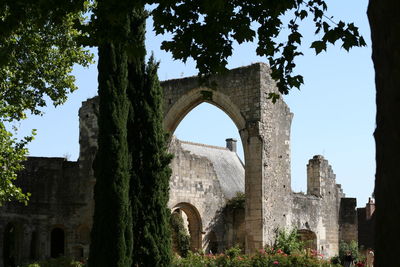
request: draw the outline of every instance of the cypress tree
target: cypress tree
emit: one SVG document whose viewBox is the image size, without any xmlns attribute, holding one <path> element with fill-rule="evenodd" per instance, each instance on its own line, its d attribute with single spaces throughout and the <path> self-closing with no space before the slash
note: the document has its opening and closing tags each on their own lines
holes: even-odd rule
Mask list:
<svg viewBox="0 0 400 267">
<path fill-rule="evenodd" d="M 137 62 L 129 68 L 129 84 L 128 91 L 131 107 L 128 123 L 128 138 L 132 167 L 130 189 L 130 195 L 132 208 L 133 250 L 133 266 L 170 266 L 171 258 L 171 237 L 169 227 L 169 220 L 170 212 L 167 206 L 169 195 L 169 180 L 171 173 L 169 166 L 171 155 L 167 153 L 166 135 L 162 123 L 162 92 L 157 75 L 158 65 L 151 56 L 147 65 L 142 64 L 142 68 L 137 68 Z"/>
<path fill-rule="evenodd" d="M 133 86 L 129 87 L 129 97 L 131 101 L 133 115 L 128 126 L 129 138 L 129 147 L 131 154 L 132 165 L 130 193 L 132 208 L 133 230 L 133 266 L 169 266 L 171 259 L 171 238 L 169 226 L 170 211 L 167 207 L 169 196 L 169 180 L 171 173 L 169 166 L 171 156 L 167 151 L 166 135 L 162 123 L 162 93 L 157 74 L 158 66 L 151 57 L 145 69 L 145 77 L 142 90 Z"/>
<path fill-rule="evenodd" d="M 115 7 L 122 4 L 111 1 L 98 1 L 96 13 L 98 19 L 96 27 L 101 29 L 102 36 L 97 36 L 99 41 L 98 51 L 99 57 L 98 66 L 99 98 L 100 102 L 98 120 L 99 131 L 98 136 L 98 149 L 94 165 L 94 173 L 96 180 L 94 191 L 95 208 L 94 213 L 89 260 L 89 267 L 126 267 L 131 266 L 132 240 L 132 223 L 129 196 L 129 157 L 127 143 L 127 122 L 129 110 L 129 104 L 126 92 L 128 84 L 128 71 L 127 42 L 130 24 L 130 15 L 127 8 Z"/>
<path fill-rule="evenodd" d="M 137 5 L 132 12 L 128 12 L 129 8 L 118 8 L 119 14 L 112 14 L 111 2 L 99 2 L 97 9 L 98 21 L 96 27 L 101 29 L 99 48 L 99 122 L 98 150 L 94 166 L 96 180 L 95 191 L 95 210 L 89 259 L 89 267 L 132 266 L 169 266 L 171 261 L 171 241 L 168 221 L 170 212 L 167 208 L 169 193 L 169 178 L 171 174 L 169 167 L 171 157 L 167 152 L 166 136 L 162 124 L 162 93 L 157 74 L 158 64 L 151 58 L 146 66 L 145 61 L 145 20 L 147 15 L 143 6 Z M 101 18 L 119 18 L 113 27 L 111 22 Z"/>
</svg>

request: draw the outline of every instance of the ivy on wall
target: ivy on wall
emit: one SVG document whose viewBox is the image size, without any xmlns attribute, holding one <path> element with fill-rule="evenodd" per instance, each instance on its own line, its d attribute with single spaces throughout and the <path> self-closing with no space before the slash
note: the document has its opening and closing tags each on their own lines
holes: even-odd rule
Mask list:
<svg viewBox="0 0 400 267">
<path fill-rule="evenodd" d="M 244 209 L 245 207 L 245 194 L 242 192 L 237 192 L 235 197 L 234 197 L 226 202 L 225 210 L 230 210 L 234 211 L 240 209 Z"/>
</svg>

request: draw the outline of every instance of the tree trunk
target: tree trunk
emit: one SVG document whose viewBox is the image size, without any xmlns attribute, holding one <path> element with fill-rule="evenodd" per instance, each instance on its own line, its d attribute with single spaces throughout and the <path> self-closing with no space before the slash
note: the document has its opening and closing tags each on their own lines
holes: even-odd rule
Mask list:
<svg viewBox="0 0 400 267">
<path fill-rule="evenodd" d="M 400 196 L 399 192 L 400 187 L 400 73 L 400 0 L 370 0 L 368 10 L 368 16 L 371 28 L 372 44 L 372 57 L 375 69 L 376 95 L 377 112 L 376 119 L 376 129 L 374 134 L 376 143 L 376 161 L 377 167 L 374 193 L 376 198 L 375 257 L 375 267 L 399 266 L 400 244 Z"/>
</svg>

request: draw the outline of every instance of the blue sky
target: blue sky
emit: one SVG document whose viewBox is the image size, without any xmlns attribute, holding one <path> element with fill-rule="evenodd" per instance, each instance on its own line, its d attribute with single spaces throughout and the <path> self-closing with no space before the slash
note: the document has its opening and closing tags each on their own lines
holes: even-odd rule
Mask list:
<svg viewBox="0 0 400 267">
<path fill-rule="evenodd" d="M 310 25 L 306 23 L 301 30 L 303 37 L 304 56 L 298 59 L 296 72 L 304 76 L 305 83 L 301 90 L 294 89 L 284 99 L 294 114 L 291 135 L 292 186 L 294 191 L 306 191 L 306 163 L 316 154 L 323 155 L 331 164 L 336 175 L 337 182 L 342 185 L 347 196 L 357 198 L 358 206 L 364 206 L 373 189 L 375 170 L 375 146 L 373 136 L 375 125 L 375 95 L 374 74 L 371 55 L 370 33 L 366 14 L 367 0 L 338 1 L 328 0 L 328 14 L 333 15 L 335 21 L 342 20 L 356 23 L 367 42 L 368 47 L 352 49 L 349 53 L 339 47 L 329 46 L 328 51 L 316 56 L 314 51 L 308 48 L 314 37 Z M 74 70 L 79 90 L 73 93 L 65 105 L 56 108 L 48 107 L 43 117 L 32 117 L 20 123 L 21 134 L 26 134 L 32 128 L 38 129 L 36 139 L 29 145 L 31 156 L 61 157 L 66 156 L 75 161 L 79 154 L 78 133 L 78 112 L 81 102 L 97 94 L 97 72 L 96 65 L 92 65 L 88 70 L 77 66 Z M 180 139 L 222 146 L 225 146 L 225 138 L 234 137 L 240 140 L 236 127 L 227 115 L 217 108 L 208 104 L 201 104 L 190 112 L 179 125 L 175 133 Z M 161 36 L 155 37 L 151 30 L 151 20 L 148 24 L 147 43 L 148 51 L 153 51 L 156 59 L 160 60 L 159 79 L 163 80 L 195 75 L 196 71 L 192 60 L 185 63 L 172 60 L 171 55 L 159 50 L 160 43 L 165 37 Z M 251 43 L 235 47 L 234 55 L 229 59 L 229 69 L 267 60 L 255 55 L 255 44 Z"/>
</svg>

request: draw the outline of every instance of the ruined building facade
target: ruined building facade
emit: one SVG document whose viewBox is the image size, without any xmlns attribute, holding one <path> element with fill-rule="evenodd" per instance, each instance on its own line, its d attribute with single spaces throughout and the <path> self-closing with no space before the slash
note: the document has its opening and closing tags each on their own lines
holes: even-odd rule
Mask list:
<svg viewBox="0 0 400 267">
<path fill-rule="evenodd" d="M 267 97 L 269 93 L 278 91 L 270 76 L 267 65 L 259 63 L 253 65 L 232 70 L 227 74 L 213 78 L 217 86 L 213 89 L 200 85 L 196 77 L 161 82 L 164 92 L 164 128 L 172 134 L 187 113 L 202 102 L 208 102 L 222 109 L 235 122 L 240 134 L 244 151 L 244 163 L 239 159 L 235 150 L 235 140 L 227 139 L 227 147 L 217 147 L 171 139 L 170 150 L 175 156 L 171 164 L 170 196 L 169 207 L 172 212 L 177 211 L 185 213 L 193 251 L 200 249 L 216 252 L 238 243 L 248 252 L 253 252 L 273 243 L 276 228 L 297 228 L 303 240 L 308 240 L 309 246 L 330 257 L 338 253 L 339 240 L 357 239 L 357 219 L 354 199 L 345 198 L 340 185 L 336 184 L 335 175 L 327 160 L 320 156 L 314 156 L 307 164 L 307 193 L 294 193 L 291 189 L 290 158 L 290 128 L 293 115 L 281 98 L 274 105 Z M 73 162 L 60 158 L 48 158 L 30 157 L 25 164 L 26 168 L 19 176 L 18 183 L 33 195 L 28 206 L 12 203 L 0 208 L 0 267 L 11 260 L 17 263 L 55 256 L 61 254 L 80 259 L 88 256 L 93 210 L 93 187 L 95 183 L 92 164 L 97 148 L 97 117 L 98 102 L 96 98 L 84 102 L 79 112 L 80 128 L 80 153 L 78 161 Z M 232 210 L 225 209 L 227 201 L 235 197 L 238 192 L 244 192 L 246 197 L 245 207 Z"/>
</svg>

